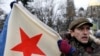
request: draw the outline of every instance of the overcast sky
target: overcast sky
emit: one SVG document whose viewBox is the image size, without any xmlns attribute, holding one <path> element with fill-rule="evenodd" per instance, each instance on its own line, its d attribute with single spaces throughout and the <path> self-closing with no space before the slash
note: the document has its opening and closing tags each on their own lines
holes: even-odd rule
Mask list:
<svg viewBox="0 0 100 56">
<path fill-rule="evenodd" d="M 87 8 L 89 1 L 90 0 L 74 0 L 75 7 L 78 8 L 83 7 L 85 10 Z"/>
<path fill-rule="evenodd" d="M 1 8 L 6 12 L 4 13 L 9 13 L 10 11 L 10 3 L 15 0 L 0 0 L 0 8 Z"/>
</svg>

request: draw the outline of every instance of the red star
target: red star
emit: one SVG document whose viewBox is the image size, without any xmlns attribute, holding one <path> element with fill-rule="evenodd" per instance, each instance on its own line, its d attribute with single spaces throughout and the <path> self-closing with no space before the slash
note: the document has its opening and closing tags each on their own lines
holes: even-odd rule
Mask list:
<svg viewBox="0 0 100 56">
<path fill-rule="evenodd" d="M 26 56 L 31 56 L 33 54 L 46 55 L 38 48 L 37 44 L 42 35 L 42 34 L 37 35 L 32 37 L 33 38 L 29 38 L 29 37 L 20 27 L 21 39 L 22 42 L 18 44 L 18 45 L 11 49 L 11 50 L 23 52 L 23 55 Z"/>
</svg>

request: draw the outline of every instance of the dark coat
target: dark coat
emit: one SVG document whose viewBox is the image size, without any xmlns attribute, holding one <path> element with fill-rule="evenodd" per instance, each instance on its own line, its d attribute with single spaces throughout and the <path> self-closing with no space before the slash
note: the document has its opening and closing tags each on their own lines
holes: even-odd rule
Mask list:
<svg viewBox="0 0 100 56">
<path fill-rule="evenodd" d="M 62 53 L 61 56 L 100 56 L 100 45 L 98 45 L 91 40 L 86 44 L 83 44 L 79 42 L 73 37 L 72 38 L 70 34 L 65 34 L 63 37 L 64 40 L 65 38 L 67 42 L 68 40 L 68 42 L 71 46 L 75 48 L 75 52 L 74 52 L 69 55 L 65 53 Z"/>
</svg>

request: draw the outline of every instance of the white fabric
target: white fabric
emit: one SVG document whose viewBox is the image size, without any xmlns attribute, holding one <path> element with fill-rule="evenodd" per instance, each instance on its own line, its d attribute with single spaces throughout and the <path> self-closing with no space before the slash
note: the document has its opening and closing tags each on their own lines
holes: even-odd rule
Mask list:
<svg viewBox="0 0 100 56">
<path fill-rule="evenodd" d="M 24 32 L 31 38 L 35 36 L 36 35 L 41 33 L 42 35 L 40 39 L 37 44 L 37 45 L 39 48 L 45 55 L 41 55 L 32 53 L 30 56 L 60 56 L 60 52 L 57 45 L 57 41 L 60 37 L 61 38 L 57 32 L 56 32 L 52 29 L 42 22 L 36 17 L 33 15 L 28 11 L 21 5 L 17 4 L 14 4 L 14 6 L 12 10 L 8 24 L 8 28 L 7 37 L 6 45 L 5 49 L 4 56 L 28 56 L 23 54 L 25 53 L 18 51 L 16 51 L 10 50 L 17 45 L 22 42 L 20 31 L 20 28 L 23 29 Z"/>
</svg>

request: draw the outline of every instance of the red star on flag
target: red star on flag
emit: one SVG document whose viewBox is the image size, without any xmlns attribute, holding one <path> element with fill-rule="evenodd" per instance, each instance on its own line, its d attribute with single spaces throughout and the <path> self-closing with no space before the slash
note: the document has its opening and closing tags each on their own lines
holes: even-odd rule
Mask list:
<svg viewBox="0 0 100 56">
<path fill-rule="evenodd" d="M 17 45 L 10 50 L 23 52 L 23 56 L 31 56 L 33 54 L 45 55 L 44 56 L 46 55 L 41 51 L 37 45 L 39 40 L 40 40 L 40 39 L 42 35 L 43 34 L 39 34 L 30 38 L 20 27 L 21 39 L 22 42 Z"/>
</svg>

